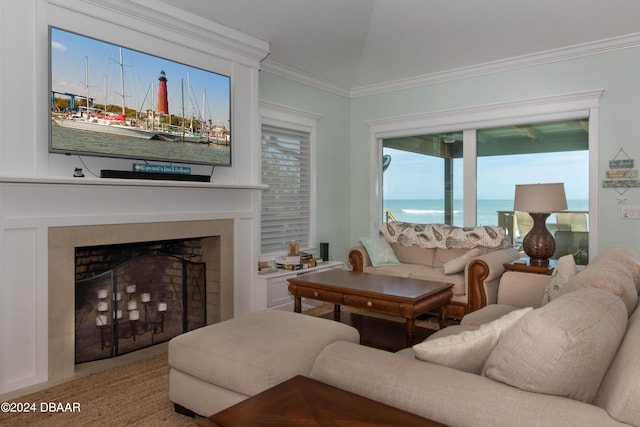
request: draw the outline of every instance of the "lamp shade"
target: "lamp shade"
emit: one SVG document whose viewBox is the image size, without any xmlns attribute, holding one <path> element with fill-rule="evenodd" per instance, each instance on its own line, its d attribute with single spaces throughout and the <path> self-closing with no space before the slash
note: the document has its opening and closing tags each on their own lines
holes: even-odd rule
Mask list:
<svg viewBox="0 0 640 427">
<path fill-rule="evenodd" d="M 568 209 L 567 202 L 563 183 L 543 183 L 541 184 L 524 184 L 516 185 L 514 201 L 514 210 L 523 212 L 536 213 L 550 213 Z"/>
</svg>

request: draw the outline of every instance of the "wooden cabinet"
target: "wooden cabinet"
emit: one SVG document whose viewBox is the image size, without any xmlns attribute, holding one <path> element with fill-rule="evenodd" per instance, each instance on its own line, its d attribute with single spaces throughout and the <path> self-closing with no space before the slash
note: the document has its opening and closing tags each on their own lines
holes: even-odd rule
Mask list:
<svg viewBox="0 0 640 427">
<path fill-rule="evenodd" d="M 266 287 L 266 307 L 269 308 L 289 311 L 293 311 L 294 304 L 293 299 L 288 290 L 288 283 L 287 279 L 314 272 L 320 272 L 332 269 L 343 269 L 345 263 L 336 261 L 327 261 L 315 267 L 296 271 L 279 270 L 277 271 L 258 275 L 258 285 Z M 309 301 L 303 300 L 303 309 L 317 305 L 320 301 Z M 313 298 L 313 295 L 309 295 L 308 298 Z"/>
</svg>

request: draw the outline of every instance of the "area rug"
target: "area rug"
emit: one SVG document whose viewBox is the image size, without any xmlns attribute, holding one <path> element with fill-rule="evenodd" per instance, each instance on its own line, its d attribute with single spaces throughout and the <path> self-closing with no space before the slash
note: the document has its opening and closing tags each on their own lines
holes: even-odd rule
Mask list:
<svg viewBox="0 0 640 427">
<path fill-rule="evenodd" d="M 5 412 L 5 406 L 0 410 L 0 427 L 29 426 L 43 427 L 99 425 L 104 426 L 193 426 L 197 422 L 192 418 L 177 414 L 168 396 L 169 382 L 169 368 L 167 360 L 167 353 L 159 355 L 125 365 L 99 372 L 11 400 L 2 404 L 17 412 Z M 343 305 L 341 309 L 345 312 L 382 318 L 397 322 L 405 322 L 402 318 L 375 313 Z M 416 326 L 435 330 L 439 329 L 437 318 L 425 316 L 416 320 Z M 333 304 L 323 304 L 317 307 L 303 311 L 307 315 L 320 316 L 332 312 L 334 308 Z"/>
<path fill-rule="evenodd" d="M 195 419 L 174 412 L 173 404 L 168 397 L 169 368 L 167 360 L 167 353 L 129 364 L 99 372 L 12 400 L 7 402 L 22 413 L 5 412 L 7 403 L 3 403 L 3 409 L 0 413 L 0 426 L 87 426 L 91 425 L 114 426 L 195 426 Z M 30 412 L 25 412 L 27 406 Z"/>
</svg>

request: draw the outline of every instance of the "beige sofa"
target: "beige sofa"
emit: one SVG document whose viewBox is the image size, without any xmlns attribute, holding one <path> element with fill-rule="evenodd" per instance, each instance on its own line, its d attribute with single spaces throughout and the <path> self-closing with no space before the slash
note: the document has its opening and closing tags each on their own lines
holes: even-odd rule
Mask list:
<svg viewBox="0 0 640 427">
<path fill-rule="evenodd" d="M 460 228 L 437 224 L 417 224 L 398 222 L 384 223 L 380 230 L 381 239 L 387 241 L 398 262 L 386 263 L 379 265 L 372 264 L 372 257 L 364 245 L 352 247 L 348 254 L 348 259 L 353 271 L 439 281 L 453 283 L 453 296 L 448 308 L 449 317 L 460 320 L 464 315 L 496 301 L 499 280 L 504 271 L 503 264 L 511 262 L 519 257 L 518 251 L 509 246 L 509 240 L 503 228 L 493 227 Z"/>
<path fill-rule="evenodd" d="M 357 343 L 357 334 L 348 326 L 304 315 L 267 310 L 188 333 L 173 339 L 169 346 L 170 396 L 172 400 L 203 415 L 208 415 L 298 373 L 445 424 L 456 426 L 640 426 L 640 310 L 636 310 L 640 285 L 640 256 L 626 249 L 614 247 L 604 251 L 581 272 L 557 270 L 554 276 L 509 272 L 502 276 L 496 302 L 465 316 L 460 324 L 443 329 L 412 348 L 392 353 L 363 346 Z"/>
<path fill-rule="evenodd" d="M 640 426 L 640 310 L 636 310 L 640 285 L 640 257 L 623 248 L 608 248 L 582 271 L 572 276 L 565 285 L 556 289 L 554 298 L 542 306 L 543 294 L 552 280 L 558 283 L 557 277 L 509 272 L 502 277 L 498 294 L 498 304 L 490 305 L 465 317 L 459 326 L 451 326 L 431 336 L 426 342 L 445 341 L 432 347 L 449 353 L 442 365 L 417 359 L 418 349 L 406 349 L 394 354 L 350 343 L 336 342 L 326 347 L 315 360 L 310 376 L 321 381 L 449 425 L 462 426 Z M 499 334 L 491 326 L 522 307 L 536 307 L 526 313 Z M 485 348 L 481 345 L 465 348 L 473 334 L 481 330 L 493 337 L 493 345 Z M 469 364 L 469 359 L 479 359 L 482 374 L 471 373 L 445 364 Z M 461 348 L 467 354 L 462 359 L 454 355 Z"/>
</svg>

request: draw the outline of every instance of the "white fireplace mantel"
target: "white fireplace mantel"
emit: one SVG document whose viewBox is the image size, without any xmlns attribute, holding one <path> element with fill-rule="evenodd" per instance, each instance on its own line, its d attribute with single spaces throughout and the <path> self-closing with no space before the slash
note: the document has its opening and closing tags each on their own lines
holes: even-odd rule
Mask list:
<svg viewBox="0 0 640 427">
<path fill-rule="evenodd" d="M 21 176 L 6 176 L 0 175 L 0 183 L 27 184 L 77 185 L 128 187 L 133 187 L 180 188 L 178 187 L 191 188 L 229 189 L 236 190 L 264 190 L 268 188 L 268 185 L 260 184 L 219 184 L 212 182 L 186 181 L 156 180 L 129 179 L 93 178 L 75 178 L 53 177 Z"/>
<path fill-rule="evenodd" d="M 122 234 L 127 238 L 135 231 L 151 228 L 153 239 L 166 232 L 165 223 L 181 224 L 189 233 L 199 223 L 230 219 L 233 231 L 232 261 L 226 262 L 232 277 L 233 293 L 231 314 L 242 315 L 260 308 L 255 299 L 254 266 L 257 262 L 259 219 L 259 195 L 268 186 L 257 184 L 221 184 L 201 182 L 22 176 L 1 175 L 0 180 L 0 316 L 3 320 L 0 330 L 0 394 L 46 381 L 59 375 L 70 375 L 73 371 L 68 362 L 62 370 L 54 356 L 61 354 L 59 350 L 51 352 L 48 330 L 51 324 L 63 323 L 73 330 L 73 318 L 69 314 L 59 315 L 49 308 L 63 295 L 50 287 L 50 272 L 61 270 L 57 263 L 50 265 L 50 230 L 54 228 L 67 229 L 82 229 L 92 226 L 110 227 L 114 239 Z M 61 243 L 70 239 L 72 234 L 62 233 L 55 239 Z M 69 255 L 73 248 L 53 251 Z M 121 229 L 117 226 L 128 224 L 129 229 Z M 66 335 L 54 345 L 67 339 Z M 70 304 L 67 298 L 62 304 Z"/>
</svg>

